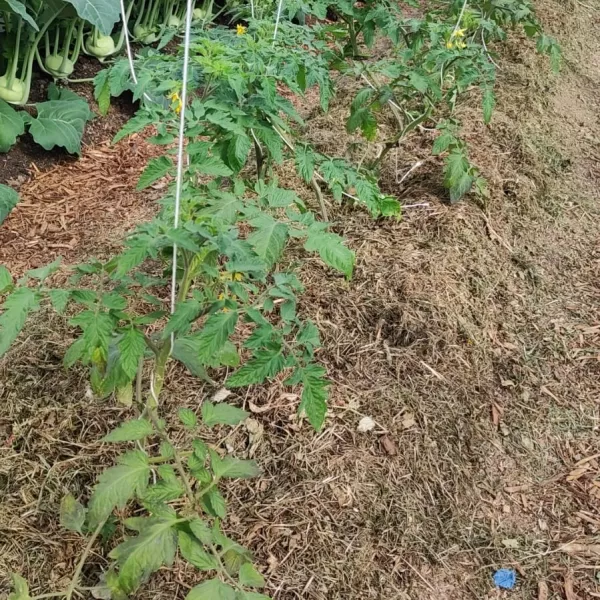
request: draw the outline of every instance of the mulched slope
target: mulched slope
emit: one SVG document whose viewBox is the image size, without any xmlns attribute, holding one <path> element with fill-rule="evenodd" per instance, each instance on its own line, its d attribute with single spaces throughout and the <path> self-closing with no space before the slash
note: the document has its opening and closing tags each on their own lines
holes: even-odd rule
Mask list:
<svg viewBox="0 0 600 600">
<path fill-rule="evenodd" d="M 440 165 L 428 158 L 427 142 L 415 137 L 386 166 L 386 188 L 420 207 L 407 210 L 403 220 L 375 222 L 351 207 L 333 208 L 332 218 L 358 254 L 356 276 L 348 283 L 311 258 L 301 273 L 307 289 L 300 310 L 319 324 L 325 344 L 320 356 L 332 378 L 331 408 L 325 429 L 317 436 L 295 414 L 298 399 L 278 381 L 242 392 L 230 400 L 253 411 L 253 421 L 234 430 L 204 432 L 212 443 L 231 446 L 239 456 L 254 456 L 265 470 L 262 478 L 228 485 L 229 506 L 228 531 L 253 549 L 268 581 L 268 591 L 275 599 L 347 600 L 393 598 L 400 600 L 451 600 L 497 598 L 490 575 L 498 567 L 516 567 L 520 582 L 511 599 L 543 598 L 544 585 L 559 599 L 572 589 L 583 598 L 600 593 L 592 568 L 600 553 L 598 402 L 600 395 L 600 253 L 599 174 L 594 139 L 599 139 L 600 46 L 593 32 L 599 20 L 579 3 L 566 11 L 558 1 L 539 2 L 544 18 L 562 37 L 568 65 L 561 79 L 552 79 L 524 39 L 513 42 L 502 61 L 498 110 L 490 128 L 482 127 L 476 99 L 460 108 L 473 159 L 490 180 L 491 198 L 481 207 L 470 201 L 451 208 L 439 202 Z M 0 441 L 6 448 L 0 459 L 0 571 L 18 570 L 26 574 L 39 594 L 61 588 L 71 573 L 82 545 L 77 536 L 60 531 L 55 514 L 66 489 L 82 496 L 114 451 L 96 443 L 104 432 L 127 412 L 108 401 L 90 399 L 84 371 L 64 372 L 59 361 L 69 342 L 61 319 L 45 315 L 29 327 L 0 369 Z M 152 207 L 145 197 L 132 191 L 145 156 L 129 162 L 129 148 L 123 147 L 121 168 L 88 166 L 88 186 L 81 184 L 82 208 L 72 198 L 72 215 L 87 215 L 87 220 L 73 219 L 71 227 L 81 241 L 72 248 L 49 248 L 49 229 L 38 239 L 39 249 L 24 261 L 0 248 L 18 270 L 49 253 L 65 250 L 70 260 L 111 249 L 88 223 L 101 219 L 111 240 Z M 137 597 L 150 600 L 181 598 L 201 578 L 198 572 L 178 561 L 173 570 L 160 572 Z M 197 408 L 209 390 L 174 365 L 168 373 L 165 401 L 173 416 L 180 405 Z M 324 148 L 344 145 L 341 105 L 330 115 L 311 119 L 311 134 Z M 65 169 L 47 178 L 43 198 L 61 197 Z M 92 585 L 105 563 L 100 548 L 86 572 Z M 402 184 L 396 176 L 422 158 L 427 162 Z M 356 426 L 365 415 L 377 422 L 372 433 L 359 433 Z M 122 222 L 105 212 L 117 192 Z M 25 205 L 23 223 L 41 224 L 34 208 Z M 289 171 L 285 184 L 296 185 L 310 202 L 310 195 Z M 108 192 L 106 175 L 128 186 Z M 14 215 L 16 241 L 28 239 Z M 55 243 L 71 243 L 63 228 Z M 584 57 L 591 70 L 579 72 Z"/>
</svg>

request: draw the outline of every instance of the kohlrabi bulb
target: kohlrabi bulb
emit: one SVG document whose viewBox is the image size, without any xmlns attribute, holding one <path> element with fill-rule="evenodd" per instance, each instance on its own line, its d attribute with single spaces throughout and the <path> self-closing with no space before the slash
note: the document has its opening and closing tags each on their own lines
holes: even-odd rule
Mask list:
<svg viewBox="0 0 600 600">
<path fill-rule="evenodd" d="M 195 22 L 199 21 L 204 20 L 205 17 L 207 13 L 207 11 L 201 8 L 197 8 L 193 10 L 193 21 Z"/>
<path fill-rule="evenodd" d="M 115 42 L 111 36 L 107 36 L 99 35 L 94 44 L 94 40 L 93 36 L 88 36 L 86 43 L 86 48 L 89 53 L 97 57 L 102 58 L 112 55 L 116 51 Z"/>
<path fill-rule="evenodd" d="M 5 76 L 0 76 L 0 99 L 13 104 L 18 104 L 22 102 L 25 91 L 25 85 L 19 79 L 13 79 L 11 87 L 8 89 L 8 78 Z"/>
<path fill-rule="evenodd" d="M 68 78 L 74 71 L 74 63 L 69 59 L 56 54 L 51 55 L 47 56 L 44 62 L 46 68 L 50 74 L 57 78 Z"/>
</svg>

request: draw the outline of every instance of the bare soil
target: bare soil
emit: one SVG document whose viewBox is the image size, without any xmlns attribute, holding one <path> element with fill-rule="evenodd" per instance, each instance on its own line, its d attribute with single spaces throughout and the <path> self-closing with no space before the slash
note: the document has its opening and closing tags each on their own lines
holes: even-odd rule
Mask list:
<svg viewBox="0 0 600 600">
<path fill-rule="evenodd" d="M 295 416 L 297 400 L 279 381 L 242 392 L 234 401 L 254 411 L 252 428 L 206 434 L 212 442 L 231 445 L 240 456 L 255 456 L 265 471 L 259 480 L 232 484 L 227 490 L 230 509 L 226 529 L 254 551 L 267 579 L 269 595 L 278 600 L 464 600 L 587 600 L 600 597 L 600 201 L 600 2 L 540 0 L 536 4 L 545 25 L 561 42 L 564 54 L 563 72 L 555 76 L 525 38 L 513 38 L 500 54 L 498 107 L 490 127 L 482 126 L 475 95 L 459 108 L 472 159 L 489 180 L 490 198 L 449 206 L 444 202 L 439 163 L 430 157 L 428 132 L 416 134 L 385 166 L 385 187 L 409 205 L 401 221 L 373 221 L 355 208 L 332 206 L 333 221 L 358 254 L 356 274 L 351 283 L 335 277 L 314 258 L 302 270 L 306 290 L 300 310 L 319 324 L 325 344 L 320 356 L 334 382 L 326 428 L 318 435 Z M 83 542 L 59 529 L 57 507 L 66 490 L 85 498 L 95 477 L 113 456 L 96 441 L 127 412 L 109 400 L 90 399 L 84 371 L 64 371 L 59 361 L 71 339 L 62 319 L 46 314 L 29 326 L 0 368 L 0 588 L 6 592 L 5 573 L 21 571 L 37 594 L 63 588 L 72 572 Z M 135 176 L 152 150 L 139 137 L 112 148 L 100 144 L 86 150 L 81 161 L 33 175 L 23 186 L 27 201 L 12 214 L 0 233 L 0 260 L 17 271 L 64 252 L 46 242 L 52 232 L 35 230 L 33 250 L 23 242 L 31 222 L 43 227 L 43 215 L 74 181 L 86 180 L 71 199 L 75 240 L 68 250 L 68 261 L 110 251 L 123 231 L 152 210 L 149 196 L 134 192 Z M 180 599 L 202 576 L 180 562 L 152 579 L 137 596 L 146 599 Z M 348 137 L 340 130 L 346 103 L 341 102 L 327 115 L 312 117 L 309 134 L 325 151 L 344 153 Z M 181 406 L 198 407 L 208 390 L 174 365 L 169 373 L 166 395 L 170 412 Z M 492 573 L 501 567 L 517 569 L 518 586 L 508 593 L 493 588 Z M 106 551 L 99 545 L 84 574 L 91 586 L 106 563 Z M 361 434 L 356 427 L 364 415 L 375 419 L 375 430 Z M 118 218 L 106 214 L 109 195 L 118 204 Z M 425 161 L 400 185 L 401 176 L 419 160 Z M 108 194 L 106 173 L 122 187 Z M 288 171 L 288 182 L 310 196 Z M 77 195 L 85 190 L 80 219 Z"/>
</svg>

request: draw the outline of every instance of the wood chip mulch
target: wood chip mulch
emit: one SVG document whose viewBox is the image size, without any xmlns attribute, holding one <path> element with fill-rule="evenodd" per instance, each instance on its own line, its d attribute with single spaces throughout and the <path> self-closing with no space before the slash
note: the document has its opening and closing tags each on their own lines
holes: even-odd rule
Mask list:
<svg viewBox="0 0 600 600">
<path fill-rule="evenodd" d="M 27 269 L 39 267 L 62 255 L 69 262 L 94 253 L 95 246 L 105 249 L 107 239 L 118 238 L 121 233 L 155 211 L 156 193 L 153 189 L 139 193 L 135 188 L 139 176 L 149 159 L 161 153 L 164 149 L 148 144 L 141 134 L 132 136 L 116 145 L 103 144 L 85 150 L 81 159 L 73 163 L 57 165 L 42 172 L 32 163 L 29 179 L 21 183 L 19 191 L 21 200 L 0 229 L 0 263 L 6 266 L 17 277 Z"/>
</svg>

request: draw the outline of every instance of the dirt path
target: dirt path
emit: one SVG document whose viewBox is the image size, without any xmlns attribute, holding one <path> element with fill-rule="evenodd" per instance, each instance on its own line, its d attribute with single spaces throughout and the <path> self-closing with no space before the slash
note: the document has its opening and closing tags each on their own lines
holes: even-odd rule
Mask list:
<svg viewBox="0 0 600 600">
<path fill-rule="evenodd" d="M 600 435 L 600 0 L 540 0 L 537 4 L 544 23 L 558 36 L 565 54 L 564 72 L 554 77 L 526 40 L 512 40 L 500 60 L 498 108 L 489 129 L 480 124 L 478 101 L 460 108 L 473 159 L 490 180 L 490 197 L 484 207 L 468 202 L 451 208 L 438 202 L 439 166 L 430 161 L 401 189 L 392 174 L 386 185 L 409 203 L 427 201 L 429 206 L 408 210 L 403 221 L 375 223 L 351 208 L 339 208 L 334 217 L 358 254 L 357 277 L 349 283 L 333 278 L 316 260 L 305 267 L 302 311 L 320 324 L 325 346 L 321 355 L 334 383 L 328 425 L 318 437 L 294 417 L 297 399 L 276 383 L 239 397 L 264 409 L 254 415 L 262 435 L 249 446 L 248 432 L 240 430 L 227 441 L 240 453 L 251 451 L 266 471 L 260 481 L 233 485 L 229 491 L 231 533 L 252 548 L 267 577 L 270 594 L 277 600 L 493 600 L 586 600 L 600 596 Z M 65 490 L 83 495 L 104 461 L 111 461 L 97 442 L 117 411 L 110 403 L 89 402 L 84 372 L 62 370 L 59 359 L 68 343 L 59 318 L 33 324 L 0 369 L 0 443 L 7 447 L 0 457 L 0 592 L 4 573 L 14 569 L 27 575 L 38 594 L 47 582 L 59 589 L 71 572 L 81 542 L 57 529 L 56 509 Z M 150 600 L 182 598 L 199 575 L 179 564 L 152 580 L 138 597 Z M 167 391 L 173 407 L 197 406 L 203 391 L 197 382 L 174 369 Z M 517 589 L 502 593 L 493 589 L 492 573 L 502 566 L 518 570 Z M 24 259 L 10 258 L 17 267 L 30 261 L 26 237 L 18 227 L 8 230 L 15 248 L 24 248 Z M 426 144 L 416 144 L 399 157 L 400 166 L 427 157 Z M 357 433 L 358 421 L 366 415 L 378 422 L 374 433 Z M 124 163 L 118 182 L 133 186 L 135 168 Z M 90 573 L 106 566 L 101 556 L 95 556 Z M 26 217 L 39 225 L 39 215 L 32 207 Z M 147 210 L 132 192 L 126 201 Z M 321 119 L 331 129 L 336 113 Z M 88 249 L 77 245 L 72 258 Z M 71 239 L 60 227 L 54 235 Z M 100 181 L 106 203 L 111 197 Z M 94 206 L 91 192 L 84 206 Z M 110 230 L 110 214 L 102 223 Z"/>
</svg>

